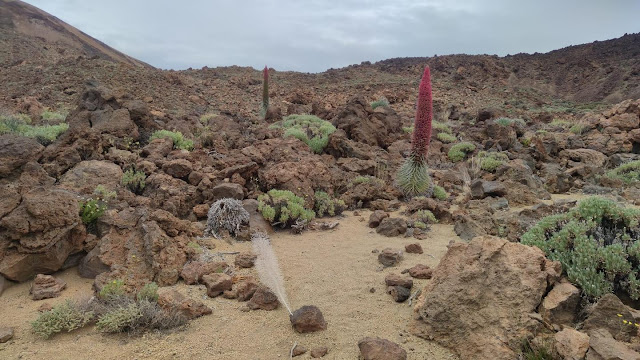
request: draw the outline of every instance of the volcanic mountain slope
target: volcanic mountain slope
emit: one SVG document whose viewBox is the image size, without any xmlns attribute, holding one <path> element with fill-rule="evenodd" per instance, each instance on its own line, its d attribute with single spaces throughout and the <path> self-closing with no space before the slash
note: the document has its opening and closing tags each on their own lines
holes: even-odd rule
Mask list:
<svg viewBox="0 0 640 360">
<path fill-rule="evenodd" d="M 640 96 L 640 34 L 632 34 L 616 39 L 569 47 L 544 54 L 521 54 L 504 57 L 484 55 L 451 55 L 426 58 L 401 58 L 385 60 L 374 64 L 364 63 L 315 74 L 271 70 L 271 103 L 282 109 L 283 113 L 312 111 L 312 106 L 329 114 L 344 105 L 355 95 L 362 95 L 371 102 L 385 96 L 408 124 L 413 115 L 417 82 L 425 65 L 431 65 L 433 75 L 436 117 L 440 120 L 473 118 L 479 109 L 489 107 L 503 109 L 509 116 L 523 116 L 527 112 L 561 114 L 579 107 L 591 109 L 603 103 L 613 103 Z M 0 0 L 0 81 L 6 89 L 0 96 L 0 110 L 15 111 L 17 103 L 24 97 L 33 97 L 46 107 L 72 109 L 87 80 L 94 80 L 112 89 L 117 95 L 147 100 L 151 109 L 174 117 L 196 121 L 204 113 L 224 113 L 243 118 L 256 118 L 260 107 L 261 75 L 257 70 L 237 66 L 178 71 L 166 71 L 153 68 L 114 50 L 54 17 L 21 1 Z"/>
<path fill-rule="evenodd" d="M 149 65 L 128 56 L 95 39 L 51 15 L 37 8 L 19 0 L 0 0 L 0 63 L 17 63 L 37 59 L 52 62 L 64 57 L 73 57 L 81 55 L 89 57 L 97 57 L 112 61 L 121 62 L 137 66 L 149 67 Z"/>
</svg>

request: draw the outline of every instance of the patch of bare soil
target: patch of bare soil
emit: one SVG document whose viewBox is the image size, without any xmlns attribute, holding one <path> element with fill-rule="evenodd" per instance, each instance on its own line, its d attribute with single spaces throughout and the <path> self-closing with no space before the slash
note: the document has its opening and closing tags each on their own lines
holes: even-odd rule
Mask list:
<svg viewBox="0 0 640 360">
<path fill-rule="evenodd" d="M 275 311 L 242 311 L 246 303 L 220 298 L 207 298 L 205 286 L 188 286 L 181 283 L 175 286 L 180 292 L 204 301 L 213 310 L 213 314 L 191 321 L 185 329 L 166 333 L 151 333 L 138 337 L 123 335 L 101 335 L 92 326 L 73 332 L 60 334 L 49 340 L 43 340 L 31 333 L 29 322 L 37 317 L 37 308 L 47 300 L 54 305 L 67 299 L 91 295 L 92 280 L 80 278 L 74 268 L 55 275 L 67 282 L 68 287 L 59 298 L 34 302 L 29 297 L 29 283 L 23 283 L 8 288 L 0 298 L 0 326 L 15 327 L 15 339 L 0 345 L 0 359 L 70 359 L 74 358 L 105 359 L 289 359 L 289 350 L 295 342 L 310 349 L 324 345 L 330 350 L 324 359 L 356 359 L 359 353 L 357 341 L 367 336 L 382 337 L 398 343 L 408 352 L 408 359 L 456 359 L 455 355 L 436 344 L 410 335 L 407 329 L 413 315 L 413 308 L 406 302 L 398 305 L 385 291 L 384 277 L 389 273 L 396 273 L 420 263 L 435 267 L 446 251 L 449 240 L 458 239 L 450 225 L 435 225 L 425 240 L 399 237 L 389 238 L 377 234 L 365 224 L 370 212 L 362 211 L 362 216 L 353 216 L 350 211 L 335 230 L 327 231 L 311 231 L 296 235 L 283 232 L 272 235 L 272 243 L 279 260 L 292 308 L 296 309 L 304 305 L 316 305 L 321 309 L 329 325 L 326 331 L 303 335 L 295 333 L 291 327 L 286 309 L 282 307 Z M 420 242 L 425 254 L 404 254 L 404 260 L 396 267 L 382 270 L 373 249 L 381 250 L 385 248 L 404 249 L 404 244 Z M 215 252 L 251 251 L 251 243 L 230 244 L 222 240 L 212 240 L 216 244 Z M 427 280 L 414 279 L 414 291 L 423 288 Z M 240 269 L 237 273 L 242 275 L 255 273 L 253 269 Z M 296 359 L 311 358 L 308 352 Z M 232 256 L 227 256 L 227 261 L 233 262 Z"/>
</svg>

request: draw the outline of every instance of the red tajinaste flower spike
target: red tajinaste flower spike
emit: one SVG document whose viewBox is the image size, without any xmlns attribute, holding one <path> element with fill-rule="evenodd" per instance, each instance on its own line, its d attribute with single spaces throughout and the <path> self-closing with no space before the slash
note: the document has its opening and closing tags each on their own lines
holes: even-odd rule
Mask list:
<svg viewBox="0 0 640 360">
<path fill-rule="evenodd" d="M 430 76 L 430 67 L 426 65 L 420 85 L 417 106 L 411 150 L 412 156 L 419 158 L 426 158 L 428 152 L 432 130 L 432 92 Z"/>
</svg>

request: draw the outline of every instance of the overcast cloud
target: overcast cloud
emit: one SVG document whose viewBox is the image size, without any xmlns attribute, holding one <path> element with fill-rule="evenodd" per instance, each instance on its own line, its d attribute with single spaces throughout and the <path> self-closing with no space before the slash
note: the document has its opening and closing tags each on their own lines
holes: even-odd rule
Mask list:
<svg viewBox="0 0 640 360">
<path fill-rule="evenodd" d="M 317 72 L 367 61 L 375 61 L 396 57 L 441 55 L 458 53 L 507 55 L 523 52 L 545 52 L 567 46 L 618 37 L 626 33 L 640 32 L 640 0 L 545 0 L 531 1 L 509 0 L 287 0 L 115 0 L 97 2 L 84 0 L 26 0 L 31 3 L 122 52 L 160 68 L 179 69 L 236 65 L 260 68 L 266 64 L 278 70 Z"/>
</svg>

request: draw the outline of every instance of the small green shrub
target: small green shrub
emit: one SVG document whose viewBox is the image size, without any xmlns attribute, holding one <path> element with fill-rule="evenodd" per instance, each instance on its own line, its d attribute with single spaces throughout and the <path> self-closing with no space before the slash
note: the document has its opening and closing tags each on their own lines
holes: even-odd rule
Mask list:
<svg viewBox="0 0 640 360">
<path fill-rule="evenodd" d="M 437 134 L 437 139 L 444 143 L 451 143 L 456 141 L 457 139 L 456 137 L 447 133 L 442 132 Z"/>
<path fill-rule="evenodd" d="M 417 220 L 413 222 L 413 227 L 418 229 L 425 230 L 429 228 L 429 226 L 425 223 L 421 221 Z"/>
<path fill-rule="evenodd" d="M 559 119 L 555 119 L 550 123 L 548 124 L 552 127 L 568 128 L 571 127 L 571 123 L 568 121 Z"/>
<path fill-rule="evenodd" d="M 44 111 L 41 115 L 42 120 L 43 120 L 49 123 L 61 123 L 65 121 L 67 116 L 67 114 L 59 112 L 55 112 L 47 110 L 48 111 Z"/>
<path fill-rule="evenodd" d="M 131 169 L 129 169 L 123 173 L 121 180 L 121 184 L 126 187 L 131 191 L 136 194 L 141 194 L 146 185 L 146 174 L 142 171 Z"/>
<path fill-rule="evenodd" d="M 443 132 L 448 134 L 452 134 L 452 131 L 450 127 L 446 124 L 441 122 L 435 121 L 432 122 L 432 127 L 437 130 L 438 130 L 439 134 Z"/>
<path fill-rule="evenodd" d="M 442 186 L 435 185 L 433 191 L 433 195 L 436 199 L 440 200 L 444 200 L 448 198 L 449 195 L 447 193 Z"/>
<path fill-rule="evenodd" d="M 373 109 L 377 109 L 376 108 L 381 106 L 384 107 L 388 107 L 389 105 L 389 101 L 384 97 L 382 97 L 376 101 L 372 102 L 370 104 Z"/>
<path fill-rule="evenodd" d="M 346 207 L 344 201 L 342 200 L 331 198 L 326 192 L 320 191 L 315 191 L 315 202 L 314 209 L 318 217 L 321 217 L 327 214 L 330 216 L 334 216 L 339 215 L 343 212 Z"/>
<path fill-rule="evenodd" d="M 584 124 L 576 124 L 572 126 L 571 126 L 569 130 L 573 133 L 577 135 L 581 135 L 588 131 L 589 127 Z"/>
<path fill-rule="evenodd" d="M 506 153 L 502 152 L 485 152 L 483 151 L 478 154 L 481 169 L 489 172 L 493 172 L 506 161 L 510 160 L 509 159 Z"/>
<path fill-rule="evenodd" d="M 201 124 L 206 125 L 210 122 L 209 121 L 217 117 L 219 115 L 212 113 L 206 113 L 208 114 L 203 114 L 200 118 L 200 120 Z"/>
<path fill-rule="evenodd" d="M 513 124 L 516 124 L 524 126 L 526 125 L 526 123 L 523 119 L 515 118 L 507 118 L 504 117 L 494 120 L 494 124 L 495 123 L 502 126 L 509 126 Z"/>
<path fill-rule="evenodd" d="M 370 184 L 372 183 L 376 185 L 380 185 L 380 186 L 384 185 L 384 181 L 382 179 L 371 176 L 365 175 L 367 176 L 358 176 L 351 180 L 348 186 L 348 187 L 352 187 L 361 184 Z"/>
<path fill-rule="evenodd" d="M 452 146 L 449 151 L 448 154 L 449 159 L 453 162 L 458 162 L 462 161 L 465 157 L 467 153 L 475 151 L 476 146 L 471 143 L 467 142 L 462 142 Z"/>
<path fill-rule="evenodd" d="M 165 130 L 156 130 L 151 136 L 149 140 L 150 141 L 161 138 L 170 138 L 173 142 L 173 147 L 176 149 L 180 149 L 189 151 L 193 150 L 193 141 L 189 139 L 184 138 L 183 134 L 180 132 L 176 132 Z"/>
<path fill-rule="evenodd" d="M 68 300 L 63 303 L 52 308 L 51 310 L 41 313 L 36 320 L 30 324 L 34 333 L 46 339 L 60 332 L 65 331 L 69 332 L 82 327 L 89 323 L 94 317 L 94 312 L 87 311 L 73 302 Z"/>
<path fill-rule="evenodd" d="M 126 296 L 126 292 L 124 286 L 124 281 L 119 279 L 111 281 L 104 285 L 99 293 L 99 297 L 107 300 L 116 298 Z"/>
<path fill-rule="evenodd" d="M 523 137 L 520 140 L 521 144 L 525 147 L 529 147 L 531 143 L 532 139 L 531 138 L 527 138 Z"/>
<path fill-rule="evenodd" d="M 80 215 L 82 222 L 86 225 L 95 223 L 99 217 L 103 215 L 107 208 L 107 205 L 103 202 L 97 199 L 89 198 L 88 200 L 80 202 Z"/>
<path fill-rule="evenodd" d="M 402 129 L 404 133 L 409 133 L 407 134 L 413 133 L 414 128 L 413 126 L 409 126 L 407 127 L 402 127 Z"/>
<path fill-rule="evenodd" d="M 134 324 L 142 317 L 142 313 L 138 304 L 132 302 L 124 306 L 119 306 L 103 315 L 99 318 L 96 324 L 97 328 L 102 332 L 109 333 L 114 333 L 125 332 L 132 329 Z"/>
<path fill-rule="evenodd" d="M 284 129 L 284 137 L 295 137 L 309 146 L 314 153 L 321 153 L 328 143 L 329 137 L 336 129 L 330 122 L 323 120 L 313 115 L 297 115 L 293 114 L 286 117 L 282 120 L 271 125 L 270 128 L 275 129 Z"/>
<path fill-rule="evenodd" d="M 293 225 L 299 220 L 305 222 L 311 221 L 315 216 L 315 212 L 304 207 L 305 202 L 304 199 L 287 190 L 281 190 L 273 189 L 258 197 L 258 209 L 266 220 L 274 224 L 279 224 L 284 227 Z"/>
<path fill-rule="evenodd" d="M 151 302 L 157 302 L 159 296 L 158 293 L 158 286 L 155 282 L 151 282 L 144 285 L 138 292 L 136 297 L 138 301 L 142 301 L 143 300 Z"/>
<path fill-rule="evenodd" d="M 429 210 L 420 210 L 414 213 L 414 218 L 417 220 L 426 224 L 436 224 L 439 222 L 438 221 L 433 213 Z"/>
<path fill-rule="evenodd" d="M 628 185 L 636 183 L 640 183 L 640 160 L 628 162 L 623 164 L 614 169 L 607 172 L 606 175 L 608 178 L 621 180 L 624 183 Z"/>
<path fill-rule="evenodd" d="M 565 273 L 571 282 L 581 287 L 583 292 L 587 297 L 595 299 L 616 290 L 627 292 L 632 299 L 636 300 L 640 299 L 640 277 L 638 266 L 640 262 L 640 210 L 622 207 L 610 200 L 594 197 L 583 200 L 568 212 L 545 217 L 521 237 L 521 242 L 527 245 L 536 246 L 543 250 L 550 259 L 561 262 Z"/>
<path fill-rule="evenodd" d="M 521 355 L 522 355 L 521 359 L 526 360 L 552 360 L 557 359 L 553 356 L 552 343 L 548 342 L 543 343 L 538 346 L 534 346 L 528 339 L 524 339 L 522 344 Z"/>
<path fill-rule="evenodd" d="M 20 114 L 18 115 L 4 116 L 0 117 L 0 134 L 11 133 L 26 137 L 35 138 L 40 143 L 45 146 L 50 144 L 58 138 L 63 133 L 68 129 L 69 125 L 65 123 L 54 125 L 33 126 L 28 124 L 31 124 L 31 119 L 25 115 Z"/>
</svg>

